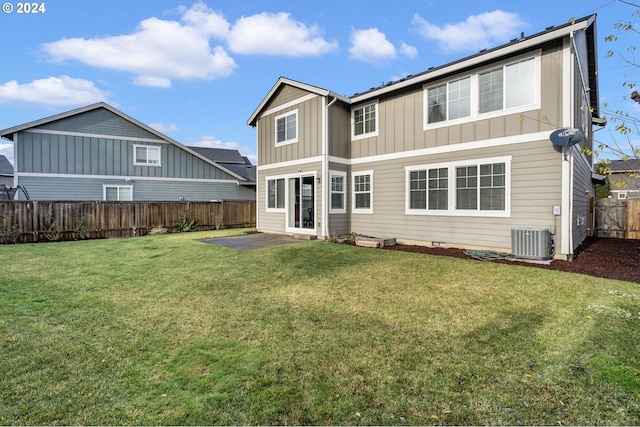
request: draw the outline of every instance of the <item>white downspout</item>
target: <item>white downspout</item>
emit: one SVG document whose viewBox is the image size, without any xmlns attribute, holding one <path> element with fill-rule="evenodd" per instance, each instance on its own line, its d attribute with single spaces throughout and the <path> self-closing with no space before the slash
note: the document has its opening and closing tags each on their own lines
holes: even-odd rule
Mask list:
<svg viewBox="0 0 640 427">
<path fill-rule="evenodd" d="M 325 239 L 330 235 L 329 230 L 329 189 L 331 184 L 331 180 L 329 174 L 329 163 L 328 159 L 329 155 L 329 107 L 335 103 L 338 97 L 334 97 L 329 103 L 323 106 L 323 113 L 322 117 L 323 123 L 322 148 L 322 176 L 321 180 L 322 196 L 322 216 L 321 229 L 322 227 L 321 237 Z M 323 104 L 325 104 L 327 98 L 323 96 Z"/>
<path fill-rule="evenodd" d="M 562 217 L 561 224 L 562 228 L 560 252 L 567 255 L 567 260 L 572 260 L 573 256 L 572 229 L 573 207 L 572 201 L 573 193 L 572 175 L 573 157 L 573 147 L 566 147 L 566 152 L 563 151 L 561 158 L 562 165 L 561 172 L 561 201 Z M 572 50 L 573 45 L 572 38 L 572 33 L 569 38 L 565 43 L 565 47 L 563 57 L 563 67 L 564 71 L 563 76 L 563 93 L 567 98 L 563 103 L 563 127 L 570 128 L 573 122 L 574 102 L 574 81 L 573 77 L 574 67 L 574 58 Z M 565 152 L 567 156 L 565 159 Z"/>
</svg>

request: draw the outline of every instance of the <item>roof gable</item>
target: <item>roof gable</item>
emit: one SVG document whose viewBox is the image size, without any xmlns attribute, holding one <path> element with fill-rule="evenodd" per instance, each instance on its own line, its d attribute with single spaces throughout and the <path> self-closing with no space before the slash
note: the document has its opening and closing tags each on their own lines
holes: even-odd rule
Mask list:
<svg viewBox="0 0 640 427">
<path fill-rule="evenodd" d="M 267 106 L 271 103 L 274 98 L 280 91 L 285 84 L 320 96 L 328 96 L 335 97 L 343 102 L 350 103 L 349 99 L 325 89 L 314 86 L 283 77 L 280 77 L 278 80 L 251 115 L 247 122 L 248 125 L 255 126 L 257 119 L 261 112 L 265 110 Z"/>
<path fill-rule="evenodd" d="M 125 138 L 130 137 L 157 139 L 170 143 L 216 167 L 240 181 L 246 181 L 244 177 L 181 144 L 169 137 L 103 102 L 97 103 L 9 128 L 0 131 L 0 137 L 12 140 L 15 133 L 32 129 L 36 129 L 99 134 L 118 136 Z"/>
<path fill-rule="evenodd" d="M 0 155 L 0 175 L 5 176 L 13 176 L 14 174 L 14 169 L 10 162 L 9 161 L 4 155 Z"/>
</svg>

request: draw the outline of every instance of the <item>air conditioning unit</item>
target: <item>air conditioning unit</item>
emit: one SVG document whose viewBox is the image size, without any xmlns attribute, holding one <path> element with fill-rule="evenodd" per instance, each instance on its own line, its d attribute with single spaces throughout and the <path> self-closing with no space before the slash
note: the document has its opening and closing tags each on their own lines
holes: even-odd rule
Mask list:
<svg viewBox="0 0 640 427">
<path fill-rule="evenodd" d="M 532 228 L 524 227 L 522 228 L 512 228 L 512 256 L 516 258 L 521 258 L 539 260 L 550 260 L 553 248 L 551 235 L 549 229 L 543 228 Z"/>
</svg>

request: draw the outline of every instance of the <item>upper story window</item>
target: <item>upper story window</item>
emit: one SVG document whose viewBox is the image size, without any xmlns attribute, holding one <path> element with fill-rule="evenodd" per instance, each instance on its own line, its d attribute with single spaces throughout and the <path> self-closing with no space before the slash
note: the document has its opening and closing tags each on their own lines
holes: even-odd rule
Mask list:
<svg viewBox="0 0 640 427">
<path fill-rule="evenodd" d="M 443 164 L 412 166 L 406 168 L 406 214 L 423 214 L 477 216 L 509 216 L 510 212 L 509 203 L 510 185 L 509 178 L 511 157 L 502 157 L 481 160 L 456 162 L 448 164 Z"/>
<path fill-rule="evenodd" d="M 298 141 L 298 109 L 275 117 L 276 139 L 276 145 L 283 144 L 294 143 Z"/>
<path fill-rule="evenodd" d="M 134 165 L 139 166 L 161 166 L 161 148 L 157 146 L 134 145 Z"/>
<path fill-rule="evenodd" d="M 369 104 L 352 109 L 352 139 L 354 140 L 378 135 L 378 106 L 377 101 L 373 103 Z"/>
<path fill-rule="evenodd" d="M 501 115 L 506 111 L 513 112 L 534 108 L 539 101 L 540 84 L 539 80 L 540 58 L 539 53 L 534 56 L 492 67 L 485 68 L 471 75 L 430 86 L 425 86 L 424 99 L 424 108 L 425 112 L 424 123 L 425 129 L 448 125 L 451 121 L 462 122 Z"/>
<path fill-rule="evenodd" d="M 430 88 L 428 91 L 428 114 L 427 123 L 435 123 L 447 120 L 452 120 L 469 116 L 471 103 L 470 99 L 471 95 L 471 78 L 467 77 Z"/>
</svg>

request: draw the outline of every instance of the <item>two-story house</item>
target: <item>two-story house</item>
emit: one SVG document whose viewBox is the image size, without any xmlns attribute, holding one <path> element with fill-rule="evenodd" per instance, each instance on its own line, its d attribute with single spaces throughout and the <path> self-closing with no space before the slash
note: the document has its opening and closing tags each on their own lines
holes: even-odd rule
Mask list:
<svg viewBox="0 0 640 427">
<path fill-rule="evenodd" d="M 13 141 L 15 165 L 14 183 L 28 189 L 31 200 L 116 201 L 170 201 L 255 200 L 255 182 L 245 178 L 249 172 L 238 173 L 236 165 L 231 162 L 225 167 L 203 154 L 176 141 L 105 103 L 100 102 L 0 131 L 0 137 Z"/>
<path fill-rule="evenodd" d="M 530 257 L 572 259 L 575 248 L 589 235 L 590 201 L 594 195 L 591 157 L 580 149 L 592 147 L 592 125 L 604 123 L 599 117 L 595 14 L 531 35 L 459 60 L 346 98 L 325 89 L 285 78 L 279 79 L 246 122 L 257 131 L 257 226 L 260 231 L 328 237 L 351 232 L 378 237 L 395 237 L 399 243 L 447 246 L 516 252 L 515 244 L 534 247 Z M 551 132 L 564 128 L 579 132 L 581 142 L 561 148 L 550 141 Z M 542 235 L 546 247 L 541 255 L 535 248 Z"/>
</svg>

